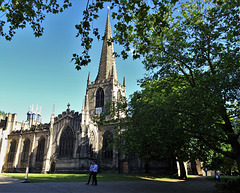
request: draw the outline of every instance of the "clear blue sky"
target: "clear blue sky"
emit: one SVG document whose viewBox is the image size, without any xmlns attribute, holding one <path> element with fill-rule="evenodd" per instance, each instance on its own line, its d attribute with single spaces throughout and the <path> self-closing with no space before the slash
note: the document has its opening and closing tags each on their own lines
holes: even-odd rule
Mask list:
<svg viewBox="0 0 240 193">
<path fill-rule="evenodd" d="M 88 72 L 90 71 L 91 75 L 91 81 L 95 80 L 98 70 L 102 45 L 102 41 L 94 40 L 93 48 L 90 54 L 92 61 L 90 65 L 79 71 L 76 70 L 73 62 L 70 62 L 73 53 L 80 54 L 82 50 L 80 38 L 75 37 L 77 32 L 75 26 L 82 18 L 82 12 L 86 5 L 86 1 L 73 0 L 73 6 L 61 14 L 53 15 L 47 15 L 43 25 L 45 29 L 43 37 L 35 38 L 31 29 L 18 30 L 12 41 L 7 41 L 2 37 L 0 37 L 0 73 L 1 77 L 0 86 L 0 109 L 8 113 L 17 113 L 17 121 L 25 121 L 29 105 L 33 104 L 35 109 L 37 104 L 42 107 L 42 119 L 44 123 L 49 122 L 53 104 L 55 104 L 55 116 L 56 116 L 67 109 L 67 103 L 71 104 L 70 109 L 81 112 L 83 99 L 86 92 L 86 88 Z M 135 61 L 131 58 L 124 60 L 117 58 L 116 60 L 119 83 L 122 83 L 123 77 L 126 76 L 127 96 L 131 95 L 135 91 L 140 89 L 137 84 L 137 80 L 143 77 L 145 72 L 140 60 Z M 107 8 L 100 12 L 100 18 L 93 23 L 94 27 L 99 27 L 100 33 L 103 34 L 105 26 L 107 13 Z M 121 49 L 118 45 L 114 45 L 115 52 Z M 114 22 L 111 18 L 111 26 L 113 32 L 113 26 Z"/>
</svg>

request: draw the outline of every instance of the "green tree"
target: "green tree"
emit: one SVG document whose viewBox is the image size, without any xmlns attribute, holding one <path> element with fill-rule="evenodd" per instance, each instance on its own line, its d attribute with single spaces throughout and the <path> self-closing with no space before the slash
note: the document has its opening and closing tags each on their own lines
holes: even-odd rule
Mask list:
<svg viewBox="0 0 240 193">
<path fill-rule="evenodd" d="M 229 158 L 217 153 L 213 151 L 211 151 L 207 160 L 204 164 L 204 167 L 207 168 L 209 169 L 207 170 L 213 170 L 217 171 L 219 170 L 227 175 L 229 175 L 236 174 L 237 170 L 237 165 L 235 160 Z"/>
<path fill-rule="evenodd" d="M 153 81 L 147 81 L 142 84 L 143 90 L 140 92 L 135 92 L 131 100 L 129 107 L 129 112 L 131 116 L 131 121 L 127 129 L 123 134 L 125 140 L 128 145 L 127 148 L 131 148 L 130 150 L 135 150 L 141 159 L 142 159 L 146 162 L 153 160 L 158 160 L 160 161 L 164 159 L 171 160 L 176 158 L 180 165 L 180 178 L 186 178 L 186 173 L 183 162 L 189 160 L 190 156 L 191 142 L 191 137 L 187 132 L 182 129 L 181 121 L 182 115 L 179 110 L 179 101 L 181 93 L 179 92 L 177 88 L 181 88 L 183 82 L 179 81 L 177 84 L 173 84 L 168 78 L 167 80 Z M 171 91 L 172 95 L 168 95 Z"/>
<path fill-rule="evenodd" d="M 5 112 L 0 110 L 0 114 L 4 116 L 2 117 L 5 118 L 6 117 L 6 113 Z"/>
<path fill-rule="evenodd" d="M 145 156 L 149 159 L 174 158 L 176 157 L 180 164 L 181 173 L 181 177 L 184 178 L 185 171 L 183 167 L 183 161 L 199 159 L 204 161 L 209 157 L 209 153 L 212 147 L 218 147 L 220 151 L 227 150 L 220 140 L 224 141 L 225 137 L 216 127 L 212 132 L 213 127 L 209 127 L 213 122 L 214 117 L 210 117 L 210 112 L 207 116 L 207 119 L 203 119 L 206 112 L 205 107 L 202 107 L 202 101 L 200 101 L 201 95 L 197 101 L 191 101 L 192 91 L 189 87 L 190 84 L 186 81 L 184 76 L 180 76 L 177 78 L 167 78 L 162 80 L 150 81 L 146 81 L 142 84 L 143 90 L 140 92 L 135 92 L 130 103 L 129 111 L 132 119 L 124 135 L 128 145 L 127 148 L 132 145 L 132 149 L 138 149 L 137 151 L 141 158 Z"/>
<path fill-rule="evenodd" d="M 207 156 L 208 148 L 203 146 L 200 148 L 201 143 L 193 137 L 188 128 L 192 124 L 186 124 L 186 119 L 188 119 L 182 110 L 183 105 L 181 101 L 185 99 L 183 88 L 185 84 L 183 77 L 180 76 L 177 80 L 168 79 L 155 81 L 145 81 L 142 85 L 142 91 L 134 93 L 127 109 L 126 106 L 126 100 L 117 102 L 115 101 L 109 103 L 105 106 L 105 110 L 101 116 L 97 116 L 96 122 L 101 125 L 115 125 L 116 132 L 114 136 L 115 147 L 123 152 L 127 155 L 133 152 L 137 154 L 140 159 L 144 161 L 147 166 L 150 161 L 155 160 L 161 161 L 166 160 L 170 161 L 174 160 L 180 163 L 181 178 L 186 178 L 186 173 L 183 162 L 192 159 L 199 159 L 203 160 Z M 169 168 L 169 173 L 173 174 L 175 168 Z"/>
<path fill-rule="evenodd" d="M 148 33 L 145 32 L 149 30 L 151 31 L 150 27 L 153 25 L 156 30 L 161 32 L 161 28 L 167 25 L 167 23 L 165 15 L 171 10 L 171 6 L 175 4 L 179 0 L 153 0 L 149 1 L 139 0 L 99 0 L 91 1 L 87 0 L 86 10 L 83 11 L 83 19 L 79 24 L 75 26 L 78 31 L 77 36 L 79 36 L 81 39 L 83 51 L 80 55 L 75 53 L 72 60 L 75 61 L 76 67 L 79 71 L 83 65 L 84 66 L 88 65 L 91 60 L 89 55 L 89 51 L 92 47 L 93 38 L 92 35 L 96 36 L 99 40 L 101 37 L 98 28 L 94 27 L 92 22 L 98 19 L 99 15 L 99 10 L 108 7 L 111 11 L 112 18 L 117 20 L 117 22 L 114 26 L 115 30 L 115 36 L 107 41 L 118 43 L 124 47 L 120 54 L 119 53 L 115 53 L 116 56 L 121 56 L 126 59 L 130 50 L 136 46 L 132 44 L 141 45 L 140 52 L 135 48 L 132 54 L 134 59 L 139 58 L 143 51 L 145 53 L 144 49 L 148 49 Z M 102 36 L 102 40 L 106 37 Z"/>
<path fill-rule="evenodd" d="M 44 20 L 47 13 L 51 13 L 56 14 L 65 10 L 63 9 L 69 8 L 72 4 L 67 0 L 61 1 L 53 0 L 47 1 L 49 0 L 0 0 L 0 36 L 4 36 L 7 40 L 11 40 L 16 32 L 17 29 L 24 29 L 29 23 L 34 33 L 35 37 L 39 37 L 43 34 L 44 28 L 40 25 Z"/>
<path fill-rule="evenodd" d="M 240 20 L 239 16 L 240 2 L 236 0 L 226 1 L 227 0 L 187 1 L 183 3 L 174 1 L 160 1 L 156 0 L 150 1 L 132 0 L 124 1 L 113 0 L 109 9 L 113 9 L 112 17 L 117 19 L 115 37 L 108 41 L 113 41 L 124 46 L 124 50 L 121 54 L 125 59 L 127 56 L 127 52 L 133 49 L 133 58 L 142 57 L 143 63 L 150 74 L 147 78 L 152 79 L 164 79 L 170 77 L 177 80 L 180 74 L 184 79 L 184 89 L 185 95 L 181 95 L 181 113 L 183 118 L 181 124 L 184 125 L 185 131 L 190 133 L 203 147 L 207 147 L 237 161 L 238 169 L 240 172 L 240 147 L 239 138 L 240 132 L 239 125 L 235 122 L 239 120 L 240 78 L 240 53 L 239 49 L 240 27 Z M 85 49 L 82 57 L 75 56 L 80 60 L 76 61 L 76 65 L 86 65 L 90 60 L 88 55 L 88 51 L 91 47 L 91 39 L 88 39 L 91 30 L 89 22 L 97 17 L 97 11 L 102 8 L 104 3 L 109 1 L 100 0 L 95 3 L 88 5 L 88 13 L 84 12 L 84 20 L 77 27 L 82 38 Z M 98 35 L 97 30 L 93 29 L 93 34 Z"/>
</svg>

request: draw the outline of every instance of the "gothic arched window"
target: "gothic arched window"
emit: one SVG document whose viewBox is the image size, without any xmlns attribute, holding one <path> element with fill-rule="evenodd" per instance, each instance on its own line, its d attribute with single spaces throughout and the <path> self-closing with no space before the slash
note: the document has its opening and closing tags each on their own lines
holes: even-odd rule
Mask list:
<svg viewBox="0 0 240 193">
<path fill-rule="evenodd" d="M 96 107 L 104 107 L 104 92 L 102 88 L 100 88 L 97 90 L 96 97 Z"/>
<path fill-rule="evenodd" d="M 59 156 L 62 157 L 72 157 L 73 155 L 73 146 L 74 136 L 71 128 L 69 127 L 65 128 L 61 135 L 60 142 L 60 149 Z"/>
<path fill-rule="evenodd" d="M 23 148 L 22 152 L 21 161 L 23 162 L 27 162 L 28 160 L 29 153 L 30 147 L 30 141 L 27 137 L 27 139 L 25 139 Z"/>
<path fill-rule="evenodd" d="M 45 138 L 41 138 L 38 142 L 37 152 L 36 157 L 36 161 L 38 162 L 42 162 L 44 157 L 44 153 L 45 143 Z"/>
<path fill-rule="evenodd" d="M 8 162 L 13 162 L 15 156 L 16 150 L 16 140 L 12 140 L 10 146 L 10 148 L 8 156 Z"/>
<path fill-rule="evenodd" d="M 103 149 L 102 147 L 103 153 L 103 158 L 108 159 L 112 159 L 113 157 L 113 150 L 111 146 L 110 145 L 112 141 L 113 137 L 113 136 L 110 132 L 106 132 L 103 136 Z"/>
</svg>

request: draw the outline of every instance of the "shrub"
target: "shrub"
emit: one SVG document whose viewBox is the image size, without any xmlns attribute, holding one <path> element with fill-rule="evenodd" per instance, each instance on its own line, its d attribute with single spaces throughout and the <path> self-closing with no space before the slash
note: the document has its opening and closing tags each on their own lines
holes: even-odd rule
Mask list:
<svg viewBox="0 0 240 193">
<path fill-rule="evenodd" d="M 240 191 L 240 178 L 224 178 L 220 179 L 220 181 L 217 181 L 215 186 L 217 189 L 218 190 L 230 191 L 232 193 L 239 193 Z"/>
</svg>

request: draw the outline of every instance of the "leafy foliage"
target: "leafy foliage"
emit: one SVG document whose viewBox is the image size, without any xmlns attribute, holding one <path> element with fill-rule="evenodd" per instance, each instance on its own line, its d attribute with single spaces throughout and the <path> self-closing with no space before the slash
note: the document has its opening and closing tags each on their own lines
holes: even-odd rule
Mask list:
<svg viewBox="0 0 240 193">
<path fill-rule="evenodd" d="M 26 28 L 29 23 L 33 31 L 35 37 L 40 37 L 43 33 L 44 29 L 41 25 L 45 18 L 46 13 L 51 13 L 56 14 L 62 12 L 68 8 L 72 5 L 68 0 L 64 0 L 61 4 L 56 0 L 15 0 L 9 1 L 11 0 L 0 0 L 0 35 L 4 37 L 8 40 L 11 40 L 16 32 L 17 29 L 21 29 Z M 6 28 L 8 30 L 3 30 Z"/>
<path fill-rule="evenodd" d="M 6 113 L 5 112 L 0 110 L 0 114 L 4 116 L 2 117 L 5 118 L 6 117 Z"/>
<path fill-rule="evenodd" d="M 125 134 L 127 142 L 127 144 L 133 145 L 132 150 L 137 151 L 138 155 L 146 161 L 154 160 L 159 160 L 168 157 L 177 157 L 185 160 L 188 159 L 189 134 L 180 129 L 181 125 L 179 122 L 182 115 L 179 110 L 178 99 L 179 93 L 176 85 L 174 85 L 168 80 L 163 81 L 146 82 L 141 86 L 145 88 L 140 92 L 136 92 L 133 96 L 130 105 L 129 110 L 131 115 L 132 121 L 130 125 Z M 177 91 L 169 97 L 167 97 L 169 92 L 173 91 Z M 180 81 L 178 86 L 182 85 Z"/>
<path fill-rule="evenodd" d="M 229 1 L 224 0 L 192 1 L 179 2 L 175 1 L 127 1 L 112 1 L 111 9 L 115 9 L 111 16 L 119 21 L 115 26 L 116 32 L 112 40 L 124 46 L 123 58 L 127 57 L 127 52 L 133 47 L 133 58 L 142 57 L 144 66 L 149 72 L 143 83 L 144 91 L 134 94 L 131 103 L 133 123 L 136 119 L 135 126 L 136 132 L 129 135 L 128 145 L 133 143 L 145 160 L 162 155 L 154 151 L 145 152 L 152 146 L 164 148 L 160 143 L 171 144 L 176 148 L 180 143 L 183 147 L 189 148 L 194 147 L 194 151 L 199 151 L 204 158 L 203 150 L 212 150 L 237 161 L 238 168 L 240 171 L 240 132 L 239 128 L 240 72 L 240 46 L 239 42 L 240 36 L 240 20 L 239 16 L 240 2 L 235 0 Z M 97 13 L 97 10 L 102 9 L 104 1 L 96 1 L 101 3 L 98 7 L 94 4 L 89 5 L 90 13 Z M 173 129 L 177 136 L 168 135 L 169 128 Z M 90 21 L 94 18 L 89 14 L 83 19 Z M 80 27 L 83 33 L 89 33 L 89 28 L 84 29 Z M 156 85 L 148 83 L 149 79 L 156 81 Z M 88 54 L 89 46 L 86 46 L 84 54 Z M 175 151 L 187 153 L 180 148 Z M 164 129 L 160 129 L 166 127 L 167 133 L 163 133 Z M 82 60 L 78 61 L 77 65 L 81 65 Z M 174 138 L 176 143 L 169 142 Z M 150 145 L 153 141 L 158 143 Z M 161 84 L 157 85 L 160 79 Z"/>
<path fill-rule="evenodd" d="M 83 19 L 80 24 L 76 25 L 76 29 L 78 30 L 77 37 L 80 36 L 84 50 L 80 56 L 77 54 L 73 54 L 73 59 L 75 62 L 77 69 L 81 69 L 82 66 L 88 65 L 91 61 L 89 54 L 89 50 L 91 49 L 93 40 L 91 36 L 92 34 L 98 39 L 102 38 L 99 33 L 98 28 L 91 27 L 91 23 L 99 17 L 99 11 L 107 6 L 112 10 L 111 16 L 118 21 L 114 26 L 115 30 L 115 36 L 107 41 L 111 42 L 114 42 L 122 45 L 124 49 L 120 53 L 115 53 L 116 57 L 121 55 L 125 60 L 128 56 L 128 52 L 137 45 L 140 46 L 138 49 L 133 50 L 133 58 L 135 59 L 140 58 L 140 55 L 145 53 L 149 48 L 149 39 L 152 35 L 151 28 L 157 29 L 157 31 L 161 31 L 161 27 L 163 27 L 167 25 L 166 19 L 164 15 L 168 13 L 171 5 L 175 4 L 176 0 L 163 0 L 161 1 L 153 0 L 148 3 L 148 1 L 140 0 L 97 0 L 92 2 L 88 1 L 86 9 L 83 13 Z M 106 38 L 103 35 L 102 39 Z"/>
<path fill-rule="evenodd" d="M 219 181 L 215 183 L 217 184 L 215 185 L 218 191 L 229 191 L 233 193 L 238 193 L 240 190 L 240 178 L 230 178 L 222 177 L 224 178 Z"/>
<path fill-rule="evenodd" d="M 210 151 L 210 152 L 207 159 L 204 164 L 204 167 L 207 168 L 209 169 L 207 170 L 211 170 L 215 171 L 219 170 L 225 174 L 231 176 L 233 174 L 237 173 L 237 166 L 236 161 L 232 159 L 217 153 L 213 151 Z"/>
</svg>

